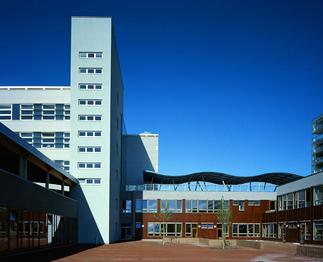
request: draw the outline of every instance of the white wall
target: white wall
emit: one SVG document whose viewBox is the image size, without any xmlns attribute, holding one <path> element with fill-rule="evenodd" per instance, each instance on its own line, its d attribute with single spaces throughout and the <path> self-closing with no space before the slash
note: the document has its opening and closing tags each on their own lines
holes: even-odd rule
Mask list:
<svg viewBox="0 0 323 262">
<path fill-rule="evenodd" d="M 115 126 L 116 118 L 122 111 L 122 92 L 120 95 L 121 105 L 116 109 L 112 101 L 115 101 L 114 90 L 121 89 L 119 82 L 121 80 L 117 80 L 112 84 L 112 51 L 112 23 L 111 18 L 103 17 L 72 17 L 71 67 L 71 113 L 71 125 L 73 128 L 71 132 L 71 173 L 78 178 L 101 178 L 101 184 L 91 186 L 83 184 L 78 193 L 79 205 L 79 241 L 82 243 L 109 243 L 118 240 L 119 235 L 117 222 L 119 217 L 119 190 L 118 179 L 116 179 L 116 169 L 120 169 L 120 157 L 116 156 L 116 144 L 119 143 L 119 151 L 121 151 L 121 127 L 119 132 Z M 102 147 L 102 153 L 78 153 L 77 148 L 81 145 L 98 145 Z M 100 75 L 93 75 L 79 74 L 79 67 L 102 67 L 104 72 Z M 78 137 L 78 130 L 98 130 L 102 131 L 102 137 L 98 137 L 84 138 Z M 101 162 L 101 168 L 92 170 L 82 170 L 77 167 L 77 162 Z M 102 83 L 102 90 L 98 91 L 88 90 L 78 90 L 78 83 Z M 102 99 L 102 106 L 78 106 L 78 99 L 88 99 L 90 98 Z M 102 115 L 102 121 L 78 121 L 78 114 L 93 114 Z M 103 52 L 103 58 L 88 59 L 79 58 L 79 52 Z"/>
<path fill-rule="evenodd" d="M 301 179 L 278 187 L 277 190 L 277 195 L 282 195 L 293 192 L 297 191 L 311 187 L 323 184 L 323 172 L 305 177 Z"/>
<path fill-rule="evenodd" d="M 125 179 L 124 184 L 129 185 L 143 185 L 143 171 L 147 170 L 155 172 L 158 172 L 158 143 L 159 135 L 157 134 L 144 133 L 137 135 L 124 135 L 123 138 L 123 167 L 124 175 Z"/>
</svg>

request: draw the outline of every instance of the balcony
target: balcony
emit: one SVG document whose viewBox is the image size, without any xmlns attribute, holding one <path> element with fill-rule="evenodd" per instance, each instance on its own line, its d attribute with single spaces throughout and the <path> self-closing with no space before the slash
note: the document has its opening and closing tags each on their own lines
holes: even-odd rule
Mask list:
<svg viewBox="0 0 323 262">
<path fill-rule="evenodd" d="M 313 134 L 323 134 L 323 116 L 320 117 L 313 121 L 313 131 L 312 129 Z"/>
<path fill-rule="evenodd" d="M 323 157 L 317 157 L 319 158 L 314 158 L 313 164 L 315 165 L 322 164 L 323 162 Z"/>
<path fill-rule="evenodd" d="M 323 145 L 318 146 L 313 148 L 313 153 L 316 154 L 323 152 Z"/>
<path fill-rule="evenodd" d="M 321 135 L 320 137 L 314 138 L 313 141 L 313 145 L 319 145 L 323 144 L 323 138 Z"/>
</svg>

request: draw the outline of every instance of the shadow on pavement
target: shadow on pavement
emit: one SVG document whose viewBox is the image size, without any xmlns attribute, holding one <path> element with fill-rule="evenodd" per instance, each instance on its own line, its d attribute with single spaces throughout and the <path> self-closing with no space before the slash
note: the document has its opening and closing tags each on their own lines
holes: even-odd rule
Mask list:
<svg viewBox="0 0 323 262">
<path fill-rule="evenodd" d="M 1 256 L 0 257 L 0 261 L 50 261 L 63 258 L 92 248 L 98 247 L 95 245 L 83 245 L 77 244 L 79 245 L 73 245 L 57 247 L 47 248 L 43 249 L 31 250 L 23 252 L 19 252 L 7 255 Z"/>
</svg>

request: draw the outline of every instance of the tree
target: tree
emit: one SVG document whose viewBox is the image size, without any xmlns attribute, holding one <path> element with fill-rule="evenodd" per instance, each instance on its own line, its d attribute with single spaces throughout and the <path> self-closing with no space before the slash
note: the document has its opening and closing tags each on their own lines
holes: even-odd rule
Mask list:
<svg viewBox="0 0 323 262">
<path fill-rule="evenodd" d="M 160 222 L 161 222 L 161 226 L 160 231 L 162 235 L 163 241 L 163 246 L 165 242 L 166 241 L 164 241 L 166 233 L 166 222 L 170 220 L 172 218 L 172 214 L 169 209 L 169 204 L 167 200 L 165 200 L 165 206 L 162 206 L 161 204 L 160 212 L 155 214 L 155 218 Z"/>
<path fill-rule="evenodd" d="M 229 208 L 229 206 L 225 206 L 225 202 L 223 197 L 222 195 L 221 201 L 221 205 L 220 209 L 216 212 L 217 218 L 217 222 L 221 224 L 222 224 L 222 230 L 224 229 L 224 225 L 227 225 L 227 229 L 229 233 L 229 228 L 231 224 L 232 216 L 232 214 Z M 223 248 L 225 247 L 226 243 L 225 239 L 226 237 L 223 231 L 222 232 Z"/>
</svg>

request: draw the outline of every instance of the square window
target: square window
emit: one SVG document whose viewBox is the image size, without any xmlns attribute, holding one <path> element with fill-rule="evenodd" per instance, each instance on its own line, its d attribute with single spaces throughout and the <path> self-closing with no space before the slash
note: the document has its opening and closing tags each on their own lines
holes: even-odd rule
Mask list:
<svg viewBox="0 0 323 262">
<path fill-rule="evenodd" d="M 102 69 L 96 69 L 95 71 L 97 74 L 101 74 L 102 73 Z"/>
<path fill-rule="evenodd" d="M 94 69 L 88 69 L 88 74 L 93 74 L 94 73 Z"/>
</svg>

